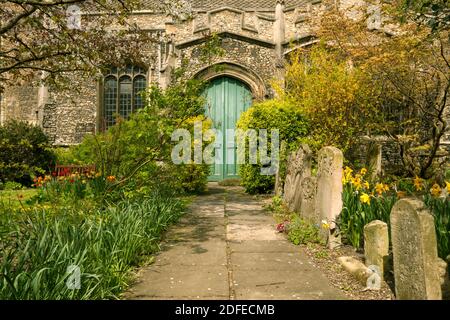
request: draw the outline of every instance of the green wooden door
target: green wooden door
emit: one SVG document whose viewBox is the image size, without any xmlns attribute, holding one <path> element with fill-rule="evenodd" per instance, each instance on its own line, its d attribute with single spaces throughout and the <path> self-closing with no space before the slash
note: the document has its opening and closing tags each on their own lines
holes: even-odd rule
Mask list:
<svg viewBox="0 0 450 320">
<path fill-rule="evenodd" d="M 223 164 L 219 163 L 212 165 L 209 180 L 212 181 L 220 181 L 226 179 L 239 177 L 238 172 L 236 145 L 234 134 L 226 129 L 235 129 L 241 113 L 247 110 L 252 102 L 252 95 L 248 86 L 239 80 L 229 77 L 222 77 L 211 80 L 207 88 L 205 94 L 208 102 L 206 108 L 206 115 L 212 119 L 214 128 L 222 132 L 221 148 L 215 150 L 222 153 Z"/>
</svg>

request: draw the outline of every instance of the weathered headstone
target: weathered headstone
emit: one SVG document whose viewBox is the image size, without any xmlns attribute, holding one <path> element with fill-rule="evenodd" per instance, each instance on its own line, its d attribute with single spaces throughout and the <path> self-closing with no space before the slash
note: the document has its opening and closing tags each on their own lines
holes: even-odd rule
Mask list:
<svg viewBox="0 0 450 320">
<path fill-rule="evenodd" d="M 330 228 L 328 235 L 328 247 L 333 248 L 340 245 L 340 240 L 337 235 L 336 224 L 335 225 L 336 219 L 341 212 L 343 205 L 342 198 L 343 186 L 342 182 L 343 170 L 343 155 L 342 151 L 334 147 L 325 147 L 319 151 L 318 162 L 317 187 L 316 204 L 316 210 L 319 218 L 327 221 Z"/>
<path fill-rule="evenodd" d="M 281 196 L 283 195 L 284 187 L 284 178 L 285 178 L 282 174 L 281 169 L 282 169 L 280 164 L 279 164 L 276 172 L 275 181 L 275 195 L 277 196 Z M 280 163 L 281 163 L 285 160 L 286 150 L 286 142 L 282 140 L 280 148 L 280 156 L 282 157 Z"/>
<path fill-rule="evenodd" d="M 388 228 L 387 224 L 379 220 L 375 220 L 368 224 L 364 228 L 364 244 L 365 262 L 366 266 L 377 266 L 380 272 L 380 277 L 383 278 L 386 268 L 389 256 L 389 241 Z"/>
<path fill-rule="evenodd" d="M 372 180 L 375 180 L 381 175 L 382 171 L 382 148 L 381 144 L 373 142 L 371 142 L 368 146 L 367 154 L 367 158 L 366 160 L 370 175 Z"/>
<path fill-rule="evenodd" d="M 430 213 L 425 207 L 422 201 L 415 199 L 406 198 L 398 201 L 393 208 L 391 214 L 391 231 L 393 251 L 393 257 L 396 297 L 400 300 L 441 300 L 442 296 L 440 278 L 437 269 L 438 260 L 437 247 L 434 219 Z"/>
<path fill-rule="evenodd" d="M 299 193 L 300 195 L 300 203 L 299 212 L 303 218 L 313 223 L 320 223 L 320 219 L 316 214 L 315 205 L 317 189 L 317 178 L 312 176 L 310 177 L 305 177 L 301 182 L 301 189 Z"/>
<path fill-rule="evenodd" d="M 297 152 L 293 153 L 289 156 L 284 189 L 284 201 L 290 210 L 294 211 L 298 211 L 299 207 L 299 202 L 301 190 L 301 181 L 306 177 L 311 176 L 311 169 L 312 153 L 310 149 L 307 145 L 301 145 Z"/>
</svg>

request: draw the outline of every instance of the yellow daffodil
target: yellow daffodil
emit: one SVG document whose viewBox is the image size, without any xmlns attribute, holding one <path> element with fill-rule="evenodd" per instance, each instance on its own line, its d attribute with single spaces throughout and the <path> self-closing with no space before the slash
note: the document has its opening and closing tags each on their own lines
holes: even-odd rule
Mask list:
<svg viewBox="0 0 450 320">
<path fill-rule="evenodd" d="M 327 230 L 327 229 L 331 228 L 330 227 L 327 221 L 326 220 L 322 220 L 321 224 L 322 228 Z"/>
<path fill-rule="evenodd" d="M 360 201 L 363 203 L 371 204 L 370 203 L 371 200 L 369 195 L 365 193 L 364 193 L 360 196 Z"/>
<path fill-rule="evenodd" d="M 344 169 L 344 173 L 347 175 L 351 175 L 353 172 L 353 170 L 349 167 L 348 166 Z"/>
<path fill-rule="evenodd" d="M 363 176 L 367 174 L 368 170 L 366 168 L 362 168 L 360 172 L 361 175 Z"/>
<path fill-rule="evenodd" d="M 351 180 L 353 181 L 351 181 L 353 186 L 358 190 L 359 190 L 363 187 L 362 186 L 361 178 L 357 177 L 356 177 Z"/>
<path fill-rule="evenodd" d="M 388 185 L 386 184 L 384 184 L 384 191 L 386 192 L 390 191 L 390 189 Z"/>
<path fill-rule="evenodd" d="M 353 170 L 347 166 L 344 170 L 343 172 L 343 176 L 342 180 L 343 184 L 346 184 L 351 181 L 352 177 L 352 174 Z"/>
<path fill-rule="evenodd" d="M 446 182 L 446 185 L 447 193 L 450 194 L 450 182 Z"/>
<path fill-rule="evenodd" d="M 416 191 L 420 191 L 423 190 L 424 186 L 423 185 L 423 179 L 422 179 L 417 176 L 416 176 L 414 180 L 413 180 L 415 188 L 416 188 Z"/>
<path fill-rule="evenodd" d="M 375 188 L 376 192 L 380 195 L 382 195 L 385 190 L 385 185 L 382 183 L 377 183 Z"/>
<path fill-rule="evenodd" d="M 442 191 L 441 187 L 437 184 L 434 184 L 430 191 L 433 196 L 435 197 L 439 197 L 441 195 Z"/>
<path fill-rule="evenodd" d="M 369 189 L 370 187 L 370 185 L 368 181 L 365 181 L 363 184 L 366 189 Z"/>
</svg>

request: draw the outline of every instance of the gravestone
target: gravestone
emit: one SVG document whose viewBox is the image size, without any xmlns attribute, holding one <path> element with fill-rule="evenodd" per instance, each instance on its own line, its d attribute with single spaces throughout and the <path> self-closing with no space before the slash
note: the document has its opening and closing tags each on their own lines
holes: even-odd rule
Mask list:
<svg viewBox="0 0 450 320">
<path fill-rule="evenodd" d="M 379 276 L 383 279 L 386 268 L 389 256 L 389 241 L 388 228 L 387 224 L 379 220 L 376 220 L 371 222 L 364 227 L 364 243 L 365 263 L 367 267 L 372 266 L 377 266 L 380 272 Z"/>
<path fill-rule="evenodd" d="M 308 145 L 301 145 L 297 152 L 293 152 L 289 157 L 284 188 L 284 201 L 285 203 L 291 211 L 298 211 L 301 191 L 301 181 L 306 177 L 311 176 L 311 169 L 312 153 Z"/>
<path fill-rule="evenodd" d="M 334 147 L 325 147 L 319 151 L 318 162 L 317 187 L 316 206 L 317 216 L 321 219 L 327 221 L 330 229 L 327 233 L 328 247 L 333 248 L 340 245 L 340 240 L 338 236 L 335 222 L 343 207 L 342 197 L 343 187 L 342 179 L 343 175 L 343 155 L 342 151 Z"/>
<path fill-rule="evenodd" d="M 286 143 L 287 142 L 283 141 L 281 142 L 280 151 L 281 160 L 280 162 L 277 169 L 275 179 L 275 195 L 277 196 L 281 196 L 283 195 L 284 187 L 284 178 L 281 171 L 282 170 L 281 165 L 285 159 L 286 151 Z"/>
<path fill-rule="evenodd" d="M 391 235 L 392 239 L 396 297 L 400 300 L 441 300 L 442 296 L 440 279 L 438 271 L 438 261 L 436 235 L 435 230 L 434 219 L 421 200 L 406 198 L 398 201 L 393 208 L 391 214 Z"/>
<path fill-rule="evenodd" d="M 381 176 L 382 170 L 382 148 L 381 144 L 373 142 L 371 142 L 368 146 L 366 164 L 369 170 L 369 172 L 371 176 L 371 180 L 374 181 L 379 177 Z"/>
<path fill-rule="evenodd" d="M 312 176 L 306 177 L 301 181 L 300 200 L 300 206 L 299 211 L 302 217 L 307 220 L 313 223 L 318 224 L 320 223 L 320 219 L 316 214 L 315 205 L 317 189 L 317 178 Z"/>
</svg>

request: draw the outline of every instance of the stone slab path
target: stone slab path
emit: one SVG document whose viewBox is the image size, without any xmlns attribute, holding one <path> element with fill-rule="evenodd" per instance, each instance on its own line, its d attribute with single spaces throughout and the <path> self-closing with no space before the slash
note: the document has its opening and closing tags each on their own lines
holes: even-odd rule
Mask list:
<svg viewBox="0 0 450 320">
<path fill-rule="evenodd" d="M 261 202 L 246 194 L 238 187 L 221 187 L 216 184 L 210 184 L 208 193 L 197 198 L 190 207 L 190 211 L 166 234 L 161 251 L 156 257 L 155 263 L 139 271 L 137 283 L 125 294 L 125 299 L 178 299 L 182 300 L 203 299 L 237 299 L 241 300 L 254 299 L 302 300 L 325 299 L 345 299 L 340 291 L 332 287 L 324 275 L 314 267 L 301 247 L 293 245 L 275 231 L 275 222 L 270 213 L 263 209 Z"/>
</svg>

